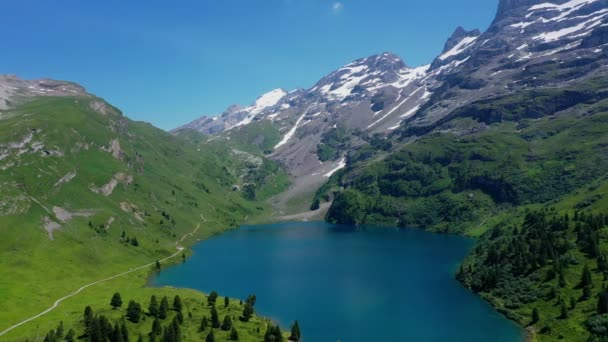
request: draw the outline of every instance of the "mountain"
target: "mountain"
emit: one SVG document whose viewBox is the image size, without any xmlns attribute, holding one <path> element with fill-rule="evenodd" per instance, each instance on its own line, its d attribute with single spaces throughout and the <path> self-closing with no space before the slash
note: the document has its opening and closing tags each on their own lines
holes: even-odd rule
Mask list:
<svg viewBox="0 0 608 342">
<path fill-rule="evenodd" d="M 204 117 L 178 129 L 174 133 L 189 129 L 215 136 L 215 140 L 230 136 L 244 135 L 252 123 L 264 122 L 277 130 L 282 139 L 272 148 L 264 147 L 268 157 L 284 165 L 293 178 L 291 193 L 278 202 L 285 202 L 323 184 L 331 174 L 345 165 L 346 152 L 369 141 L 376 135 L 387 137 L 397 134 L 410 140 L 439 128 L 455 130 L 447 123 L 465 107 L 476 102 L 516 93 L 525 89 L 545 87 L 564 87 L 605 72 L 605 53 L 607 2 L 602 0 L 572 0 L 568 1 L 501 1 L 496 18 L 486 32 L 457 28 L 445 44 L 443 52 L 431 64 L 415 68 L 409 67 L 397 56 L 386 53 L 357 60 L 329 74 L 309 89 L 287 93 L 279 89 L 263 96 L 259 99 L 269 98 L 273 101 L 258 101 L 245 109 L 234 105 L 220 116 Z M 264 140 L 264 135 L 256 135 L 254 143 Z M 486 118 L 490 122 L 498 118 Z"/>
<path fill-rule="evenodd" d="M 201 304 L 201 295 L 187 291 L 144 288 L 151 266 L 79 292 L 78 296 L 66 301 L 42 319 L 20 326 L 4 335 L 5 329 L 52 306 L 55 301 L 84 285 L 161 260 L 163 266 L 176 262 L 189 253 L 187 247 L 204 238 L 267 214 L 270 210 L 262 201 L 281 190 L 283 174 L 274 163 L 230 147 L 217 145 L 199 149 L 194 143 L 174 136 L 147 123 L 131 121 L 116 108 L 74 83 L 50 80 L 23 80 L 13 76 L 0 76 L 0 185 L 0 277 L 0 292 L 7 303 L 0 312 L 0 338 L 4 341 L 21 341 L 43 335 L 63 321 L 66 331 L 73 327 L 80 337 L 84 329 L 80 318 L 86 305 L 118 321 L 125 311 L 105 312 L 112 294 L 119 290 L 126 304 L 128 299 L 136 299 L 147 306 L 150 295 L 180 295 L 196 300 L 187 302 Z M 129 324 L 132 339 L 137 339 L 136 330 L 148 334 L 150 326 Z M 256 319 L 251 328 L 259 328 L 267 323 Z M 200 321 L 200 314 L 197 323 L 186 330 L 196 332 Z M 240 334 L 251 335 L 245 326 Z M 261 339 L 263 333 L 252 338 Z"/>
<path fill-rule="evenodd" d="M 457 28 L 445 44 L 443 52 L 428 65 L 412 68 L 390 53 L 359 59 L 329 74 L 308 90 L 298 90 L 254 117 L 249 124 L 227 128 L 206 139 L 227 144 L 248 145 L 283 165 L 292 176 L 292 186 L 272 203 L 280 211 L 291 213 L 303 210 L 306 204 L 328 214 L 324 218 L 333 223 L 414 226 L 442 232 L 453 232 L 481 238 L 458 272 L 458 279 L 528 330 L 532 339 L 547 341 L 583 341 L 604 339 L 608 326 L 608 307 L 600 302 L 607 296 L 602 283 L 608 273 L 606 261 L 608 218 L 608 58 L 608 0 L 500 0 L 495 19 L 485 32 Z"/>
</svg>

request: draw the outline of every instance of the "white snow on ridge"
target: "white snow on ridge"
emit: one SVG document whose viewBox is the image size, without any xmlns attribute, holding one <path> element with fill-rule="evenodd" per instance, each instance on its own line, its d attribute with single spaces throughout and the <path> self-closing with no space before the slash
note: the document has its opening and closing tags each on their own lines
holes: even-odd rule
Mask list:
<svg viewBox="0 0 608 342">
<path fill-rule="evenodd" d="M 253 114 L 258 114 L 266 108 L 271 107 L 277 104 L 287 93 L 287 92 L 282 89 L 275 89 L 259 97 L 255 102 L 253 106 L 246 108 L 246 110 Z"/>
<path fill-rule="evenodd" d="M 569 10 L 574 8 L 578 8 L 584 5 L 598 1 L 596 0 L 571 0 L 563 4 L 559 5 L 551 3 L 544 3 L 536 5 L 530 7 L 528 11 L 535 11 L 545 9 L 551 9 L 560 11 Z"/>
<path fill-rule="evenodd" d="M 536 36 L 532 39 L 541 40 L 548 42 L 558 40 L 563 37 L 573 34 L 582 30 L 588 30 L 601 24 L 604 16 L 608 15 L 608 13 L 603 13 L 598 16 L 586 21 L 573 26 L 550 32 L 546 32 Z"/>
<path fill-rule="evenodd" d="M 331 177 L 334 173 L 345 167 L 346 167 L 346 160 L 344 157 L 339 163 L 337 167 L 325 174 L 324 177 L 327 178 Z"/>
<path fill-rule="evenodd" d="M 440 60 L 444 60 L 450 57 L 457 55 L 461 53 L 471 46 L 476 40 L 479 37 L 465 37 L 457 44 L 451 49 L 440 56 L 438 57 Z"/>
<path fill-rule="evenodd" d="M 304 112 L 298 119 L 295 124 L 288 132 L 283 138 L 274 148 L 276 149 L 287 143 L 293 136 L 298 128 L 301 122 L 304 118 L 306 115 L 308 111 L 312 106 L 305 111 Z"/>
</svg>

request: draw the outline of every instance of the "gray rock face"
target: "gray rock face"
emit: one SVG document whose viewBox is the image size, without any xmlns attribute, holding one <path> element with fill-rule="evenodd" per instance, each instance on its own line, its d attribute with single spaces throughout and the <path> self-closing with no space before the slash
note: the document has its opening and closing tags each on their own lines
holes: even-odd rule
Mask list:
<svg viewBox="0 0 608 342">
<path fill-rule="evenodd" d="M 0 75 L 0 110 L 5 110 L 12 104 L 27 98 L 38 96 L 90 96 L 84 88 L 72 82 L 60 81 L 48 79 L 32 80 L 23 80 L 14 75 Z"/>
</svg>

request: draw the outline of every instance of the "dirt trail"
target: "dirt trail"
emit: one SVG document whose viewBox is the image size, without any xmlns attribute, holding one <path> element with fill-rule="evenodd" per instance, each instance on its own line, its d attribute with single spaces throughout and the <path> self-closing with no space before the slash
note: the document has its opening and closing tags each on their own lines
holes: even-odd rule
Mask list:
<svg viewBox="0 0 608 342">
<path fill-rule="evenodd" d="M 16 324 L 15 324 L 0 332 L 0 336 L 2 336 L 18 327 L 47 314 L 59 306 L 60 303 L 76 295 L 86 289 L 97 284 L 117 278 L 143 269 L 152 267 L 156 262 L 156 261 L 145 265 L 133 268 L 128 271 L 117 274 L 104 279 L 99 280 L 83 286 L 69 294 L 56 300 L 52 306 L 44 311 L 36 315 L 26 319 Z M 185 248 L 178 245 L 176 253 L 158 261 L 161 262 L 174 258 Z M 183 242 L 183 240 L 188 236 L 193 236 L 200 227 L 201 223 L 200 222 L 192 232 L 184 234 L 180 240 L 175 243 Z"/>
</svg>

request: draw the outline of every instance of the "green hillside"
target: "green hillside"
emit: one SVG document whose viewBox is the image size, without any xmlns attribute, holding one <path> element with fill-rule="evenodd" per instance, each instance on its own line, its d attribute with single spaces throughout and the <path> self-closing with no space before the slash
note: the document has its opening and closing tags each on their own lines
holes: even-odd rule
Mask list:
<svg viewBox="0 0 608 342">
<path fill-rule="evenodd" d="M 598 299 L 606 297 L 605 283 L 608 273 L 604 265 L 608 246 L 606 236 L 608 208 L 608 100 L 604 99 L 606 80 L 598 79 L 568 88 L 526 91 L 492 101 L 486 100 L 459 109 L 446 120 L 428 128 L 429 133 L 414 140 L 407 128 L 388 142 L 396 147 L 387 150 L 368 144 L 351 153 L 347 168 L 336 174 L 316 194 L 319 202 L 334 200 L 326 218 L 334 223 L 414 226 L 442 232 L 454 232 L 480 238 L 478 245 L 464 263 L 458 277 L 463 283 L 489 300 L 494 306 L 525 326 L 531 325 L 541 341 L 585 341 L 590 336 L 605 336 L 608 329 L 606 312 L 598 308 Z M 592 285 L 581 285 L 580 281 L 586 264 L 591 272 Z M 540 318 L 532 322 L 533 308 L 539 310 Z"/>
<path fill-rule="evenodd" d="M 1 331 L 50 307 L 54 301 L 89 283 L 171 256 L 163 265 L 182 260 L 177 247 L 187 247 L 198 240 L 237 226 L 244 221 L 251 222 L 268 211 L 262 200 L 281 189 L 271 179 L 282 171 L 263 159 L 261 164 L 226 146 L 210 145 L 200 148 L 186 139 L 177 138 L 146 123 L 130 121 L 114 108 L 99 99 L 90 97 L 39 97 L 0 114 L 0 184 L 3 196 L 0 200 L 0 227 L 3 237 L 0 243 L 0 293 L 11 299 L 0 311 Z M 20 327 L 3 336 L 3 340 L 22 340 L 44 334 L 63 319 L 66 329 L 77 324 L 86 305 L 102 308 L 118 288 L 126 298 L 142 298 L 153 290 L 143 290 L 150 268 L 146 268 L 89 288 L 62 303 L 48 315 Z M 256 180 L 253 197 L 242 189 Z"/>
</svg>

